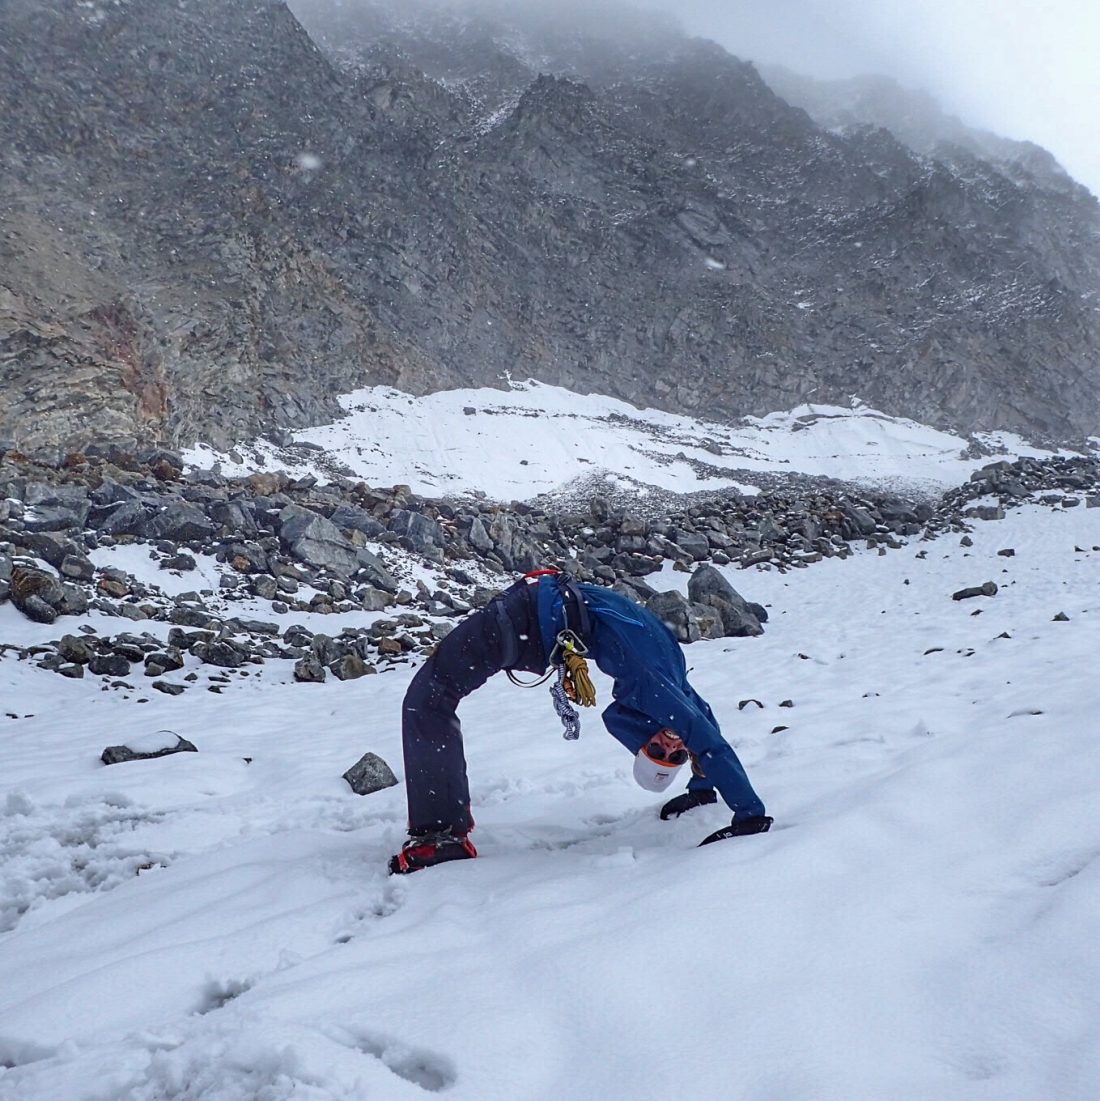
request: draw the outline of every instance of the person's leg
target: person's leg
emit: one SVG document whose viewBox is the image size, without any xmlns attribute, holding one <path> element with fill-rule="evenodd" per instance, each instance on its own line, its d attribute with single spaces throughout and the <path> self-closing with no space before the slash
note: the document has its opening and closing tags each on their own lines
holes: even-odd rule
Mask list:
<svg viewBox="0 0 1100 1101">
<path fill-rule="evenodd" d="M 405 780 L 409 811 L 409 832 L 414 835 L 447 830 L 462 836 L 471 826 L 468 782 L 460 725 L 456 710 L 461 700 L 499 670 L 499 626 L 493 613 L 482 610 L 469 617 L 445 638 L 412 680 L 403 702 L 402 723 Z"/>
<path fill-rule="evenodd" d="M 460 722 L 456 713 L 460 701 L 505 667 L 538 671 L 546 667 L 533 601 L 525 586 L 509 589 L 497 601 L 469 616 L 445 637 L 411 682 L 404 701 L 402 714 L 405 779 L 409 811 L 409 830 L 412 835 L 447 830 L 461 836 L 471 828 L 470 799 Z"/>
</svg>

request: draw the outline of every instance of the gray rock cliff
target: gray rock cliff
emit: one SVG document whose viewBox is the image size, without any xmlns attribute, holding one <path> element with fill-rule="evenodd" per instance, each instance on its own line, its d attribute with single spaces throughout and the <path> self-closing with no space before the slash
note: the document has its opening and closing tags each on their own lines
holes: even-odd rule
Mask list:
<svg viewBox="0 0 1100 1101">
<path fill-rule="evenodd" d="M 458 385 L 497 385 L 507 373 L 718 419 L 858 396 L 885 411 L 964 430 L 1010 428 L 1059 438 L 1096 432 L 1100 402 L 1100 207 L 1044 157 L 1006 157 L 954 144 L 949 154 L 911 146 L 881 127 L 829 130 L 773 92 L 751 65 L 658 23 L 633 20 L 630 36 L 576 20 L 429 10 L 311 3 L 292 12 L 277 0 L 4 1 L 0 12 L 0 303 L 0 435 L 24 449 L 77 449 L 92 440 L 228 444 L 254 433 L 322 421 L 336 412 L 336 396 L 359 385 L 388 384 L 416 393 Z"/>
</svg>

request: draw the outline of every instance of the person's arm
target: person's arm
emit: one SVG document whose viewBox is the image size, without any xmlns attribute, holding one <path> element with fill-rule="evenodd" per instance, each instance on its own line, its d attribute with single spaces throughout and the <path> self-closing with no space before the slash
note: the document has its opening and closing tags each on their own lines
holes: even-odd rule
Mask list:
<svg viewBox="0 0 1100 1101">
<path fill-rule="evenodd" d="M 629 682 L 616 684 L 616 697 L 633 711 L 640 712 L 660 727 L 666 726 L 676 731 L 697 762 L 702 776 L 693 775 L 688 790 L 717 789 L 737 818 L 761 817 L 765 812 L 764 804 L 754 790 L 741 763 L 731 745 L 725 740 L 709 708 L 697 697 L 693 698 L 660 675 L 650 672 L 643 678 L 634 678 Z"/>
</svg>

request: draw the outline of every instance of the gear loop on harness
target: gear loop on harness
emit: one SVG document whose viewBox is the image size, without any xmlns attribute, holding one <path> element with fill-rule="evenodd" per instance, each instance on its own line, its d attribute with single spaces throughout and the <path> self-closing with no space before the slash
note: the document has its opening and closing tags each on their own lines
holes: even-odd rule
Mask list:
<svg viewBox="0 0 1100 1101">
<path fill-rule="evenodd" d="M 542 675 L 535 680 L 531 681 L 524 681 L 518 678 L 512 669 L 504 669 L 506 675 L 511 682 L 518 687 L 527 688 L 537 687 L 545 683 L 555 672 L 555 668 L 551 667 Z"/>
</svg>

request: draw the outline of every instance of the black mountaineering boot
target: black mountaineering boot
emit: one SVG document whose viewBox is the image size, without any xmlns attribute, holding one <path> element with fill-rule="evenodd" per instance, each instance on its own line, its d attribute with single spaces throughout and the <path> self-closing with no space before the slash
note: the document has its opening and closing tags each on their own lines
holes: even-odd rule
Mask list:
<svg viewBox="0 0 1100 1101">
<path fill-rule="evenodd" d="M 719 840 L 731 838 L 737 836 L 744 836 L 767 832 L 773 823 L 773 818 L 769 816 L 756 816 L 739 819 L 735 815 L 730 825 L 709 835 L 700 843 L 700 847 Z"/>
<path fill-rule="evenodd" d="M 665 820 L 678 816 L 700 805 L 708 805 L 716 803 L 717 799 L 715 791 L 710 789 L 703 789 L 699 790 L 689 790 L 673 798 L 664 804 L 660 811 L 660 819 Z"/>
</svg>

